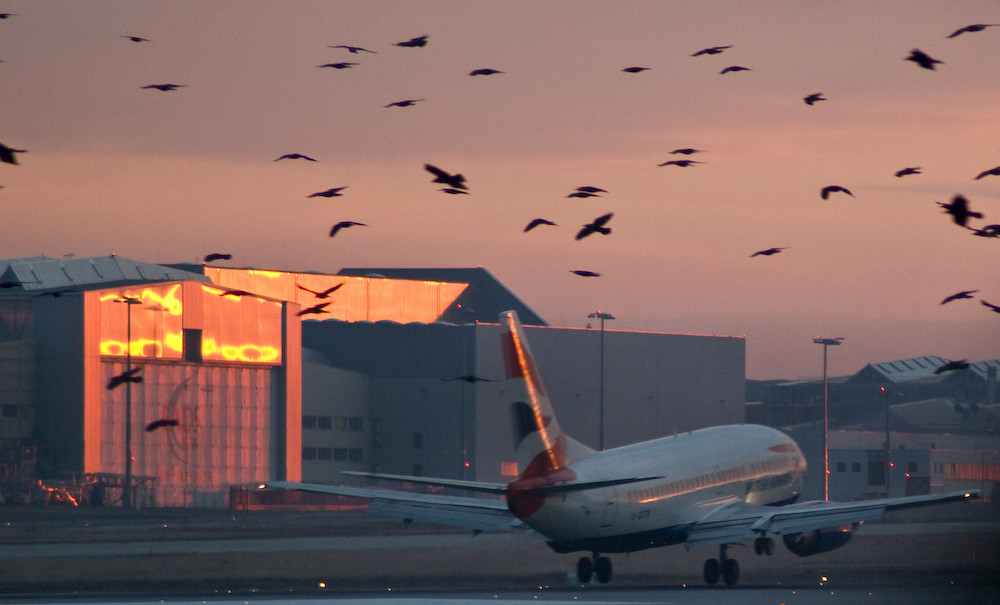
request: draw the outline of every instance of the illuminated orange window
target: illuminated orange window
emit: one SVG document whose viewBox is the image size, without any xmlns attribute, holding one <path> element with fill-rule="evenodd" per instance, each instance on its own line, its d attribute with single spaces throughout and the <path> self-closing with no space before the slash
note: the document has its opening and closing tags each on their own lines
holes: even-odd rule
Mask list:
<svg viewBox="0 0 1000 605">
<path fill-rule="evenodd" d="M 126 356 L 130 351 L 132 356 L 142 358 L 179 359 L 183 356 L 182 305 L 182 284 L 170 284 L 103 292 L 100 297 L 101 327 L 100 352 L 102 356 Z M 123 301 L 127 298 L 137 300 L 139 304 L 128 304 Z M 131 335 L 129 335 L 129 324 L 131 324 Z"/>
<path fill-rule="evenodd" d="M 202 285 L 205 294 L 203 301 L 204 325 L 202 335 L 202 360 L 209 361 L 280 364 L 282 360 L 282 307 L 281 303 L 249 295 L 231 295 L 224 290 Z"/>
</svg>

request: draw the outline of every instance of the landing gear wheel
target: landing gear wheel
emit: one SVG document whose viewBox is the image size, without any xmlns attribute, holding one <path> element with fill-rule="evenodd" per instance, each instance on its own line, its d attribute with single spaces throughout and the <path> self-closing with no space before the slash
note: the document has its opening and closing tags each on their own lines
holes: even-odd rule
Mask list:
<svg viewBox="0 0 1000 605">
<path fill-rule="evenodd" d="M 608 557 L 603 556 L 596 559 L 594 568 L 598 582 L 604 584 L 608 583 L 612 576 L 612 562 Z"/>
<path fill-rule="evenodd" d="M 713 558 L 714 559 L 707 559 L 704 565 L 703 576 L 707 584 L 714 585 L 718 582 L 721 572 L 720 564 L 718 560 Z"/>
<path fill-rule="evenodd" d="M 774 551 L 774 542 L 772 538 L 766 537 L 759 537 L 755 540 L 754 547 L 755 553 L 758 555 L 773 555 Z"/>
<path fill-rule="evenodd" d="M 739 566 L 737 561 L 733 559 L 725 559 L 721 565 L 721 573 L 724 583 L 728 586 L 733 586 L 737 583 L 739 576 Z"/>
<path fill-rule="evenodd" d="M 590 582 L 593 576 L 594 566 L 590 558 L 586 557 L 581 557 L 578 562 L 576 571 L 578 580 L 581 584 L 586 584 Z"/>
</svg>

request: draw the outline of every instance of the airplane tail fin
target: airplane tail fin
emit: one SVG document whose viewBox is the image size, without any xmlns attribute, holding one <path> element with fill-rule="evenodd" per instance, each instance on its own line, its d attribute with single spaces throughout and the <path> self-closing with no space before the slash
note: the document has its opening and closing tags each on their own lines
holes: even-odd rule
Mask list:
<svg viewBox="0 0 1000 605">
<path fill-rule="evenodd" d="M 595 452 L 563 434 L 555 415 L 516 311 L 507 311 L 500 314 L 501 338 L 506 374 L 507 393 L 511 403 L 518 468 L 522 477 L 546 474 L 566 466 L 569 462 Z"/>
</svg>

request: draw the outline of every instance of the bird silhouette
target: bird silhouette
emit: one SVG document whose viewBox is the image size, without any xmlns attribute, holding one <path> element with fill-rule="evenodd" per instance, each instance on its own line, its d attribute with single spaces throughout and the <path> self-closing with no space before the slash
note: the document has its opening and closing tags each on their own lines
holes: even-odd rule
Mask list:
<svg viewBox="0 0 1000 605">
<path fill-rule="evenodd" d="M 145 432 L 152 432 L 160 428 L 171 427 L 175 427 L 179 425 L 179 421 L 176 419 L 158 419 L 147 424 L 145 428 Z"/>
<path fill-rule="evenodd" d="M 587 270 L 570 270 L 570 272 L 579 276 L 588 277 L 597 277 L 601 275 L 599 273 Z"/>
<path fill-rule="evenodd" d="M 135 43 L 148 42 L 151 40 L 137 36 L 123 35 L 119 37 L 121 37 L 129 40 Z"/>
<path fill-rule="evenodd" d="M 569 198 L 579 198 L 602 197 L 597 193 L 577 190 L 577 191 L 572 192 L 565 197 Z"/>
<path fill-rule="evenodd" d="M 218 295 L 221 297 L 232 296 L 238 298 L 245 296 L 256 296 L 252 292 L 244 290 L 238 289 L 227 289 Z"/>
<path fill-rule="evenodd" d="M 902 176 L 921 174 L 920 167 L 907 167 L 896 172 L 895 175 L 897 177 L 904 177 Z"/>
<path fill-rule="evenodd" d="M 819 101 L 824 101 L 828 99 L 822 97 L 822 93 L 814 93 L 807 96 L 803 99 L 806 104 L 811 106 L 815 104 L 815 103 Z"/>
<path fill-rule="evenodd" d="M 980 290 L 972 290 L 970 291 L 962 291 L 951 295 L 942 300 L 939 304 L 943 305 L 950 302 L 955 300 L 966 299 L 972 299 L 972 294 L 977 292 Z"/>
<path fill-rule="evenodd" d="M 8 17 L 17 16 L 17 14 L 9 13 L 0 13 L 0 20 L 4 20 L 10 18 Z"/>
<path fill-rule="evenodd" d="M 914 49 L 909 56 L 903 60 L 907 60 L 912 61 L 924 69 L 935 70 L 935 64 L 943 64 L 943 61 L 935 59 L 917 49 Z"/>
<path fill-rule="evenodd" d="M 953 38 L 960 35 L 964 33 L 970 33 L 979 32 L 984 30 L 988 27 L 998 26 L 999 24 L 975 24 L 966 26 L 957 30 L 948 36 L 946 38 Z"/>
<path fill-rule="evenodd" d="M 335 63 L 329 63 L 317 66 L 317 67 L 322 68 L 333 68 L 338 70 L 347 69 L 360 64 L 353 62 L 339 62 Z"/>
<path fill-rule="evenodd" d="M 340 230 L 351 227 L 356 226 L 367 226 L 366 224 L 358 222 L 352 221 L 341 221 L 332 226 L 329 236 L 334 237 Z"/>
<path fill-rule="evenodd" d="M 838 192 L 842 192 L 854 197 L 853 193 L 846 188 L 841 186 L 834 185 L 824 187 L 821 191 L 821 195 L 822 199 L 827 200 L 831 193 Z"/>
<path fill-rule="evenodd" d="M 713 55 L 722 53 L 726 49 L 732 48 L 731 44 L 724 46 L 716 46 L 703 49 L 689 55 L 693 57 L 705 55 Z"/>
<path fill-rule="evenodd" d="M 528 232 L 536 227 L 541 225 L 545 225 L 556 226 L 556 223 L 542 218 L 535 218 L 524 227 L 523 232 Z"/>
<path fill-rule="evenodd" d="M 317 314 L 330 313 L 324 309 L 333 302 L 323 302 L 301 310 L 295 316 L 302 316 L 312 314 Z"/>
<path fill-rule="evenodd" d="M 452 188 L 442 188 L 438 190 L 452 195 L 464 194 L 466 195 L 470 192 L 464 190 Z"/>
<path fill-rule="evenodd" d="M 983 178 L 987 176 L 1000 176 L 1000 166 L 984 171 L 977 175 L 974 180 L 978 180 Z"/>
<path fill-rule="evenodd" d="M 394 43 L 393 46 L 414 48 L 417 47 L 423 47 L 427 45 L 428 35 L 422 35 L 403 42 Z"/>
<path fill-rule="evenodd" d="M 0 162 L 16 165 L 18 164 L 15 153 L 24 153 L 28 150 L 20 149 L 14 149 L 6 146 L 0 143 Z"/>
<path fill-rule="evenodd" d="M 297 288 L 312 293 L 316 298 L 320 299 L 324 299 L 329 297 L 332 293 L 336 291 L 343 286 L 347 282 L 343 282 L 325 290 L 321 292 L 312 290 L 303 286 L 296 284 Z"/>
<path fill-rule="evenodd" d="M 125 371 L 111 378 L 106 386 L 107 390 L 112 390 L 125 383 L 139 383 L 143 382 L 143 377 L 135 375 L 143 368 L 140 366 Z"/>
<path fill-rule="evenodd" d="M 330 198 L 343 196 L 340 192 L 347 188 L 347 186 L 342 187 L 337 187 L 329 189 L 328 190 L 314 193 L 307 196 L 308 198 L 319 197 L 323 197 Z"/>
<path fill-rule="evenodd" d="M 176 90 L 181 87 L 186 87 L 186 85 L 181 85 L 166 83 L 168 84 L 153 84 L 149 85 L 141 86 L 142 89 L 154 89 L 162 91 L 172 91 Z"/>
<path fill-rule="evenodd" d="M 952 215 L 954 223 L 965 227 L 969 218 L 983 218 L 982 213 L 970 211 L 968 200 L 959 194 L 955 196 L 950 203 L 935 202 L 940 206 L 945 209 L 945 213 Z"/>
<path fill-rule="evenodd" d="M 643 71 L 649 70 L 651 68 L 645 67 L 632 66 L 622 69 L 623 72 L 632 73 L 639 73 Z"/>
<path fill-rule="evenodd" d="M 413 105 L 418 102 L 426 100 L 424 99 L 408 99 L 402 101 L 394 102 L 386 105 L 383 107 L 408 107 Z"/>
<path fill-rule="evenodd" d="M 658 164 L 661 167 L 671 165 L 675 165 L 681 167 L 689 167 L 698 164 L 703 163 L 698 161 L 684 159 L 686 160 L 673 160 Z"/>
<path fill-rule="evenodd" d="M 309 156 L 303 154 L 295 153 L 291 153 L 289 154 L 285 154 L 272 161 L 277 161 L 285 159 L 302 159 L 314 162 L 318 161 Z"/>
<path fill-rule="evenodd" d="M 691 155 L 693 154 L 702 152 L 702 150 L 691 148 L 677 148 L 669 153 L 674 154 Z"/>
<path fill-rule="evenodd" d="M 448 382 L 455 381 L 463 381 L 468 383 L 485 382 L 493 382 L 496 380 L 484 378 L 473 375 L 466 375 L 450 378 L 444 378 L 440 380 Z"/>
<path fill-rule="evenodd" d="M 497 70 L 490 68 L 479 68 L 481 69 L 476 69 L 470 72 L 468 75 L 473 76 L 487 75 L 502 74 L 506 72 Z"/>
<path fill-rule="evenodd" d="M 966 227 L 971 230 L 975 236 L 993 238 L 1000 237 L 1000 224 L 993 224 L 978 228 Z"/>
<path fill-rule="evenodd" d="M 943 365 L 935 369 L 934 374 L 938 375 L 946 372 L 958 370 L 968 369 L 970 365 L 966 358 L 959 360 L 949 360 Z"/>
<path fill-rule="evenodd" d="M 582 186 L 576 188 L 576 192 L 577 191 L 588 193 L 607 193 L 607 191 L 601 188 L 590 186 Z"/>
<path fill-rule="evenodd" d="M 787 248 L 783 247 L 775 247 L 764 250 L 761 250 L 753 253 L 750 257 L 755 257 L 759 255 L 768 256 L 776 254 Z"/>
<path fill-rule="evenodd" d="M 203 260 L 203 265 L 213 261 L 218 260 L 232 260 L 232 254 L 222 253 L 212 253 L 205 256 Z"/>
<path fill-rule="evenodd" d="M 362 47 L 346 45 L 326 45 L 330 48 L 340 48 L 347 49 L 350 53 L 356 54 L 360 52 L 366 52 L 376 54 L 376 52 Z"/>
<path fill-rule="evenodd" d="M 987 301 L 982 300 L 980 301 L 982 305 L 987 307 L 993 311 L 994 312 L 1000 314 L 1000 305 L 995 305 L 987 302 Z"/>
<path fill-rule="evenodd" d="M 465 182 L 465 177 L 461 174 L 457 174 L 453 175 L 431 164 L 425 164 L 424 169 L 436 176 L 436 178 L 431 182 L 444 184 L 455 189 L 467 189 Z"/>
<path fill-rule="evenodd" d="M 582 229 L 577 234 L 575 238 L 576 240 L 580 240 L 594 233 L 600 233 L 604 235 L 607 235 L 611 233 L 611 228 L 603 226 L 613 217 L 613 213 L 607 213 L 596 218 L 590 223 L 584 224 Z"/>
<path fill-rule="evenodd" d="M 725 74 L 731 72 L 746 71 L 750 71 L 752 69 L 737 65 L 729 66 L 725 68 L 718 73 Z"/>
</svg>

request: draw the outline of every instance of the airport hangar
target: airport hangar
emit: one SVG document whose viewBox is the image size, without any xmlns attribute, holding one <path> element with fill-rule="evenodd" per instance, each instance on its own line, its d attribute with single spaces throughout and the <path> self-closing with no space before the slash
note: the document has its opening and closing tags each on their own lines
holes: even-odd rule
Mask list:
<svg viewBox="0 0 1000 605">
<path fill-rule="evenodd" d="M 0 431 L 2 460 L 8 480 L 38 461 L 32 479 L 59 480 L 85 499 L 96 483 L 106 486 L 108 504 L 119 500 L 125 472 L 126 408 L 131 406 L 134 503 L 161 506 L 226 506 L 234 487 L 275 480 L 341 483 L 343 469 L 495 481 L 516 477 L 513 429 L 505 396 L 497 314 L 512 308 L 519 313 L 564 430 L 584 443 L 597 448 L 603 399 L 605 448 L 714 425 L 744 422 L 745 337 L 619 331 L 609 327 L 553 328 L 484 269 L 345 269 L 335 275 L 181 264 L 159 265 L 113 256 L 60 260 L 48 257 L 0 260 Z M 144 379 L 109 390 L 106 384 L 132 364 Z M 177 420 L 177 425 L 143 430 L 157 420 Z"/>
</svg>

